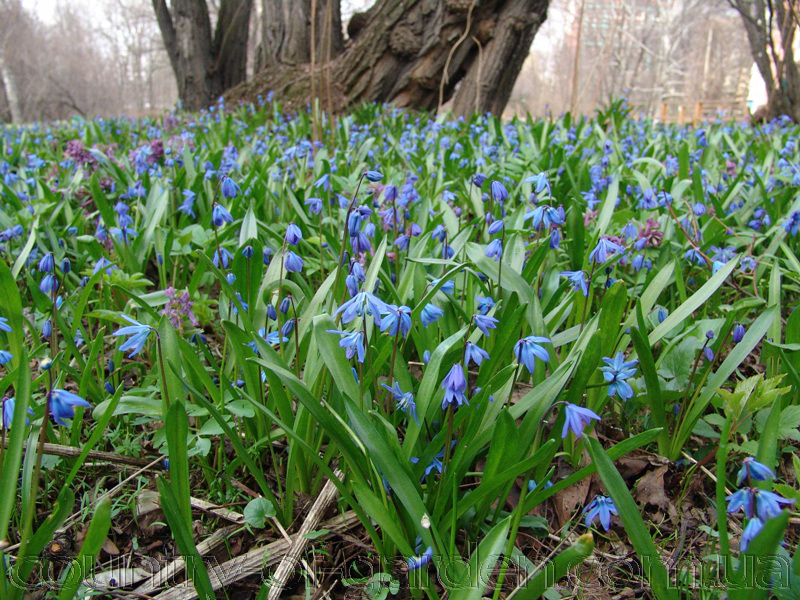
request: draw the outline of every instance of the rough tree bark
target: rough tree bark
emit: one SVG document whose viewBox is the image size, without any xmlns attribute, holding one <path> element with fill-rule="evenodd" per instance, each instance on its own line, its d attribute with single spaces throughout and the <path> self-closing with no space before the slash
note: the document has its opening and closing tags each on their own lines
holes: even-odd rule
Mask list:
<svg viewBox="0 0 800 600">
<path fill-rule="evenodd" d="M 730 5 L 739 12 L 747 35 L 753 58 L 765 83 L 767 94 L 767 103 L 764 117 L 768 120 L 783 115 L 788 115 L 796 122 L 800 122 L 800 74 L 793 52 L 793 42 L 798 24 L 797 7 L 793 6 L 796 0 L 728 0 Z"/>
<path fill-rule="evenodd" d="M 352 45 L 348 47 L 334 66 L 335 80 L 341 83 L 349 104 L 365 101 L 391 101 L 398 105 L 433 110 L 455 94 L 453 109 L 459 114 L 488 111 L 500 113 L 505 106 L 534 36 L 546 17 L 549 0 L 381 0 L 368 11 L 366 22 Z"/>
<path fill-rule="evenodd" d="M 338 42 L 334 40 L 328 63 L 319 25 L 315 36 L 317 40 L 314 76 L 324 107 L 341 110 L 363 101 L 383 102 L 430 111 L 452 98 L 454 111 L 465 116 L 473 111 L 501 113 L 508 100 L 533 38 L 546 17 L 549 0 L 377 0 L 367 12 L 354 14 L 348 25 L 349 39 L 340 55 Z M 229 96 L 235 100 L 252 100 L 270 90 L 291 105 L 304 106 L 311 98 L 308 43 L 300 40 L 310 40 L 310 0 L 263 0 L 265 13 L 269 14 L 263 49 L 269 58 L 252 82 L 232 90 Z M 338 16 L 338 0 L 316 0 L 318 16 L 325 18 L 328 1 Z"/>
<path fill-rule="evenodd" d="M 256 69 L 277 65 L 297 65 L 311 62 L 311 28 L 312 0 L 263 0 L 261 20 L 262 40 L 257 51 Z M 315 62 L 319 64 L 328 51 L 328 44 L 330 39 L 330 56 L 335 59 L 344 49 L 344 41 L 341 24 L 341 12 L 339 0 L 317 0 L 314 32 L 316 56 Z"/>
<path fill-rule="evenodd" d="M 205 0 L 172 0 L 169 7 L 166 0 L 152 0 L 153 5 L 167 52 L 177 81 L 179 96 L 184 108 L 192 111 L 207 107 L 226 90 L 244 81 L 246 76 L 246 53 L 252 0 L 221 0 L 219 16 L 213 38 L 208 7 Z"/>
<path fill-rule="evenodd" d="M 12 71 L 9 63 L 6 59 L 6 45 L 10 44 L 12 32 L 18 24 L 16 23 L 21 7 L 18 3 L 8 3 L 4 0 L 0 0 L 0 85 L 3 89 L 8 105 L 12 123 L 21 123 L 23 118 L 21 101 L 17 88 L 15 75 Z"/>
</svg>

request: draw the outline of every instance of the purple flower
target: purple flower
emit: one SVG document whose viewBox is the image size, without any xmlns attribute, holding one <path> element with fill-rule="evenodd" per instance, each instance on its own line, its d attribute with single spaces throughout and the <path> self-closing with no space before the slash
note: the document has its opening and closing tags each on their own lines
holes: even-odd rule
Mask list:
<svg viewBox="0 0 800 600">
<path fill-rule="evenodd" d="M 501 203 L 507 199 L 509 195 L 507 190 L 503 184 L 499 181 L 493 180 L 490 187 L 492 196 L 495 201 Z"/>
<path fill-rule="evenodd" d="M 462 364 L 458 363 L 453 366 L 448 374 L 444 379 L 441 386 L 445 392 L 442 404 L 442 410 L 446 410 L 448 406 L 459 407 L 463 404 L 469 404 L 465 394 L 467 383 L 464 377 Z"/>
<path fill-rule="evenodd" d="M 736 323 L 733 329 L 732 337 L 733 343 L 738 344 L 742 340 L 744 336 L 746 331 L 744 326 L 740 323 Z"/>
<path fill-rule="evenodd" d="M 585 526 L 588 528 L 595 519 L 599 518 L 601 524 L 605 531 L 609 531 L 611 524 L 611 515 L 619 515 L 612 499 L 606 496 L 596 495 L 590 504 L 584 508 L 582 512 L 585 516 Z"/>
<path fill-rule="evenodd" d="M 321 213 L 323 206 L 321 198 L 310 198 L 304 202 L 309 208 L 309 212 L 313 214 L 317 214 Z"/>
<path fill-rule="evenodd" d="M 623 248 L 617 244 L 605 238 L 601 238 L 598 242 L 596 248 L 589 254 L 589 260 L 596 263 L 604 263 L 608 260 L 609 254 L 615 254 L 623 252 Z"/>
<path fill-rule="evenodd" d="M 504 227 L 504 222 L 500 219 L 494 221 L 489 225 L 488 232 L 490 235 L 494 235 L 502 231 Z"/>
<path fill-rule="evenodd" d="M 224 176 L 222 180 L 221 187 L 221 191 L 224 197 L 229 198 L 234 198 L 241 193 L 240 186 L 233 181 L 230 177 Z"/>
<path fill-rule="evenodd" d="M 562 438 L 565 438 L 570 430 L 571 430 L 577 439 L 582 436 L 584 428 L 591 423 L 592 420 L 600 420 L 601 417 L 589 409 L 578 406 L 571 403 L 566 403 L 565 408 L 565 420 L 562 432 Z"/>
</svg>

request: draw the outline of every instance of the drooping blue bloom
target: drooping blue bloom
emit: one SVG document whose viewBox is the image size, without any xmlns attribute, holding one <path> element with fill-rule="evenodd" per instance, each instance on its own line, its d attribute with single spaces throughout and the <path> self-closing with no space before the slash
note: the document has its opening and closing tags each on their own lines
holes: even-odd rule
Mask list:
<svg viewBox="0 0 800 600">
<path fill-rule="evenodd" d="M 49 396 L 50 400 L 50 411 L 55 422 L 60 425 L 67 426 L 63 419 L 70 419 L 74 417 L 74 406 L 90 407 L 90 404 L 86 400 L 72 393 L 62 389 L 53 389 Z"/>
<path fill-rule="evenodd" d="M 323 208 L 322 199 L 313 197 L 306 200 L 305 203 L 309 208 L 309 212 L 313 214 L 320 214 Z"/>
<path fill-rule="evenodd" d="M 754 481 L 762 481 L 775 478 L 774 472 L 767 466 L 757 461 L 752 457 L 748 456 L 743 459 L 742 466 L 737 475 L 737 485 L 741 485 L 746 478 Z"/>
<path fill-rule="evenodd" d="M 737 511 L 741 508 L 744 512 L 747 518 L 751 518 L 752 514 L 753 500 L 751 488 L 743 488 L 726 497 L 727 507 L 727 513 L 733 513 Z"/>
<path fill-rule="evenodd" d="M 606 496 L 596 495 L 590 504 L 583 509 L 582 514 L 585 515 L 585 526 L 588 528 L 595 519 L 599 518 L 600 523 L 606 532 L 609 530 L 611 525 L 611 516 L 619 514 L 612 499 Z"/>
<path fill-rule="evenodd" d="M 212 212 L 212 222 L 214 226 L 219 227 L 226 223 L 233 223 L 233 218 L 229 211 L 223 206 L 221 204 L 215 203 Z"/>
<path fill-rule="evenodd" d="M 537 195 L 546 189 L 548 195 L 552 194 L 551 193 L 550 186 L 546 173 L 543 172 L 533 176 L 530 176 L 523 181 L 526 183 L 530 183 L 534 184 L 534 190 Z"/>
<path fill-rule="evenodd" d="M 9 352 L 4 350 L 0 350 L 0 365 L 4 365 L 9 363 L 13 358 L 13 354 Z"/>
<path fill-rule="evenodd" d="M 800 230 L 800 211 L 794 211 L 790 216 L 787 221 L 784 227 L 785 231 L 793 236 L 796 236 Z"/>
<path fill-rule="evenodd" d="M 2 399 L 2 423 L 0 423 L 0 428 L 7 430 L 9 429 L 13 423 L 13 418 L 15 407 L 15 398 L 13 397 Z M 29 407 L 26 412 L 30 415 L 34 415 L 34 411 Z M 25 425 L 31 425 L 29 420 L 26 416 Z"/>
<path fill-rule="evenodd" d="M 524 364 L 531 374 L 535 371 L 535 359 L 537 358 L 544 362 L 549 362 L 549 355 L 547 351 L 541 344 L 550 343 L 550 339 L 542 336 L 527 336 L 516 343 L 514 349 L 514 355 L 518 363 Z"/>
<path fill-rule="evenodd" d="M 301 272 L 303 268 L 304 264 L 304 260 L 299 256 L 292 251 L 288 251 L 286 255 L 285 260 L 285 268 L 287 272 Z"/>
<path fill-rule="evenodd" d="M 560 276 L 567 277 L 572 285 L 574 291 L 581 291 L 584 296 L 588 296 L 588 283 L 586 273 L 582 271 L 564 271 L 560 273 Z"/>
<path fill-rule="evenodd" d="M 459 363 L 455 363 L 448 374 L 444 379 L 441 386 L 445 392 L 442 403 L 442 410 L 446 410 L 450 406 L 457 408 L 464 404 L 469 404 L 465 394 L 467 383 L 463 371 L 463 366 Z"/>
<path fill-rule="evenodd" d="M 367 170 L 364 175 L 369 182 L 376 182 L 380 181 L 383 177 L 382 173 L 378 171 L 374 170 Z"/>
<path fill-rule="evenodd" d="M 315 188 L 321 188 L 328 193 L 332 188 L 330 181 L 330 174 L 324 174 L 318 179 L 313 184 Z"/>
<path fill-rule="evenodd" d="M 743 531 L 740 543 L 740 551 L 745 552 L 752 541 L 763 528 L 764 524 L 762 520 L 756 517 L 749 520 Z"/>
<path fill-rule="evenodd" d="M 433 239 L 443 243 L 447 236 L 446 230 L 443 224 L 438 224 L 434 229 L 431 235 Z"/>
<path fill-rule="evenodd" d="M 227 269 L 229 265 L 233 258 L 231 254 L 224 246 L 215 250 L 214 255 L 212 260 L 212 264 L 218 268 L 221 264 L 224 269 Z"/>
<path fill-rule="evenodd" d="M 584 428 L 591 423 L 592 420 L 601 420 L 601 417 L 591 410 L 571 403 L 566 403 L 565 408 L 565 418 L 564 425 L 562 429 L 562 438 L 566 438 L 569 431 L 572 431 L 576 438 L 582 437 Z"/>
<path fill-rule="evenodd" d="M 45 339 L 49 339 L 52 334 L 52 324 L 49 318 L 43 323 L 42 330 L 42 337 Z"/>
<path fill-rule="evenodd" d="M 604 356 L 603 361 L 607 366 L 599 368 L 603 373 L 605 381 L 609 383 L 608 396 L 618 395 L 622 400 L 627 400 L 633 397 L 633 390 L 626 380 L 635 375 L 638 360 L 626 361 L 622 352 L 618 352 L 613 359 Z"/>
<path fill-rule="evenodd" d="M 426 466 L 424 473 L 421 479 L 423 482 L 434 470 L 443 475 L 444 467 L 442 460 L 444 456 L 444 449 L 434 456 L 428 466 Z M 418 464 L 419 458 L 412 456 L 409 460 L 414 464 Z M 451 448 L 455 445 L 456 441 L 452 440 Z"/>
<path fill-rule="evenodd" d="M 495 301 L 490 297 L 476 297 L 476 309 L 480 315 L 486 315 L 495 305 Z"/>
<path fill-rule="evenodd" d="M 596 263 L 604 263 L 608 260 L 609 254 L 615 254 L 623 252 L 623 248 L 617 244 L 605 238 L 601 238 L 594 249 L 589 256 L 589 260 Z"/>
<path fill-rule="evenodd" d="M 288 244 L 294 246 L 298 245 L 303 236 L 302 237 L 302 232 L 298 226 L 291 222 L 287 227 L 285 235 L 285 239 Z"/>
<path fill-rule="evenodd" d="M 733 328 L 732 337 L 733 343 L 738 344 L 742 340 L 744 336 L 746 331 L 744 326 L 740 323 L 736 323 Z"/>
<path fill-rule="evenodd" d="M 409 571 L 416 570 L 421 568 L 427 565 L 431 562 L 433 554 L 433 548 L 429 545 L 422 555 L 409 557 L 407 560 L 407 566 Z"/>
<path fill-rule="evenodd" d="M 131 324 L 120 329 L 113 333 L 114 336 L 121 336 L 130 335 L 131 337 L 124 342 L 120 347 L 121 353 L 131 349 L 131 353 L 127 356 L 132 357 L 139 353 L 143 348 L 152 330 L 153 331 L 152 327 L 143 324 L 122 313 L 120 316 Z"/>
<path fill-rule="evenodd" d="M 509 195 L 507 190 L 503 184 L 497 180 L 493 180 L 490 186 L 492 197 L 496 202 L 503 203 L 507 199 Z"/>
<path fill-rule="evenodd" d="M 474 314 L 473 317 L 473 321 L 475 325 L 482 333 L 488 337 L 490 336 L 490 330 L 497 327 L 498 320 L 491 316 L 480 314 Z"/>
<path fill-rule="evenodd" d="M 416 424 L 419 425 L 416 410 L 416 405 L 414 399 L 414 394 L 411 392 L 404 392 L 401 390 L 399 382 L 395 382 L 394 386 L 390 387 L 385 384 L 381 385 L 390 392 L 397 403 L 396 409 L 407 413 L 412 416 Z"/>
<path fill-rule="evenodd" d="M 497 238 L 492 240 L 487 246 L 485 253 L 486 256 L 495 260 L 495 261 L 499 261 L 502 256 L 502 251 L 503 251 L 501 239 Z"/>
<path fill-rule="evenodd" d="M 468 367 L 471 360 L 479 367 L 484 359 L 489 359 L 489 354 L 477 345 L 472 342 L 467 342 L 466 344 L 464 353 L 466 366 L 467 365 Z"/>
<path fill-rule="evenodd" d="M 380 326 L 381 316 L 387 305 L 372 293 L 362 291 L 340 306 L 334 314 L 334 316 L 342 312 L 342 323 L 349 323 L 357 317 L 363 316 L 365 313 L 373 316 L 376 325 Z"/>
<path fill-rule="evenodd" d="M 71 261 L 66 257 L 62 259 L 61 265 L 61 269 L 62 273 L 67 274 L 71 271 Z"/>
<path fill-rule="evenodd" d="M 0 331 L 8 332 L 12 332 L 12 328 L 8 324 L 8 319 L 4 317 L 0 316 Z"/>
<path fill-rule="evenodd" d="M 502 231 L 504 227 L 504 222 L 500 219 L 494 221 L 489 225 L 488 232 L 490 235 L 494 235 Z"/>
<path fill-rule="evenodd" d="M 411 326 L 411 311 L 409 307 L 405 306 L 399 306 L 387 304 L 381 314 L 380 331 L 387 332 L 392 336 L 398 335 L 398 331 L 406 338 Z"/>
<path fill-rule="evenodd" d="M 420 316 L 422 324 L 426 327 L 431 324 L 435 322 L 444 315 L 444 311 L 438 307 L 431 303 L 428 303 L 423 309 Z"/>
<path fill-rule="evenodd" d="M 59 283 L 56 277 L 51 273 L 47 273 L 42 279 L 39 286 L 40 290 L 45 294 L 49 296 L 57 291 Z"/>
<path fill-rule="evenodd" d="M 755 489 L 753 493 L 755 494 L 756 512 L 757 516 L 764 521 L 777 516 L 783 511 L 781 504 L 793 504 L 795 500 L 784 498 L 776 493 L 765 490 Z"/>
<path fill-rule="evenodd" d="M 196 216 L 194 212 L 194 205 L 196 194 L 191 190 L 187 189 L 183 189 L 182 192 L 184 199 L 180 206 L 178 207 L 178 211 L 193 218 Z"/>
<path fill-rule="evenodd" d="M 240 194 L 241 192 L 240 186 L 233 181 L 230 177 L 224 176 L 222 180 L 221 187 L 221 192 L 225 198 L 234 198 Z"/>
<path fill-rule="evenodd" d="M 448 294 L 453 294 L 455 284 L 454 280 L 448 280 L 443 283 L 441 287 L 439 288 L 441 292 Z M 434 279 L 431 283 L 432 286 L 436 286 L 442 279 Z"/>
<path fill-rule="evenodd" d="M 357 356 L 358 362 L 364 363 L 365 353 L 364 337 L 362 331 L 351 332 L 335 330 L 327 330 L 328 333 L 333 333 L 341 336 L 339 346 L 346 349 L 346 356 L 348 360 L 353 358 L 353 356 Z"/>
<path fill-rule="evenodd" d="M 49 273 L 53 271 L 55 263 L 54 262 L 54 256 L 52 252 L 48 252 L 41 258 L 38 264 L 38 270 L 44 273 Z"/>
<path fill-rule="evenodd" d="M 124 226 L 111 228 L 111 233 L 117 238 L 121 240 L 125 243 L 129 243 L 130 238 L 137 237 L 138 233 L 134 229 L 127 225 L 122 225 Z"/>
</svg>

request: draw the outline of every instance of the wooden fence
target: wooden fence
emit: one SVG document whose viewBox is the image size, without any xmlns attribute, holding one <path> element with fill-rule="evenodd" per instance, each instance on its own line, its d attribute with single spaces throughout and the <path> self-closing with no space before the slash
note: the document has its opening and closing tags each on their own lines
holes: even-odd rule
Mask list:
<svg viewBox="0 0 800 600">
<path fill-rule="evenodd" d="M 738 100 L 704 100 L 693 102 L 681 99 L 662 101 L 656 120 L 666 123 L 687 124 L 695 124 L 704 121 L 710 121 L 719 117 L 725 120 L 739 121 L 747 118 L 749 114 L 745 102 Z"/>
</svg>

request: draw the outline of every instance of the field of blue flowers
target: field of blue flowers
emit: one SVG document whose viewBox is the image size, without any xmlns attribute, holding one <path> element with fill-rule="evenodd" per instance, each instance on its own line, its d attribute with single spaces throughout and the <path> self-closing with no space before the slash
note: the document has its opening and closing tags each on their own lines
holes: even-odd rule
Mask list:
<svg viewBox="0 0 800 600">
<path fill-rule="evenodd" d="M 800 593 L 800 553 L 796 554 L 800 428 L 800 153 L 797 127 L 785 120 L 758 127 L 720 121 L 686 128 L 633 119 L 622 100 L 589 119 L 503 120 L 485 115 L 458 121 L 370 105 L 333 119 L 307 112 L 291 116 L 271 101 L 158 119 L 95 119 L 0 129 L 0 394 L 3 403 L 0 461 L 0 597 L 273 598 L 511 598 L 797 598 Z"/>
</svg>

